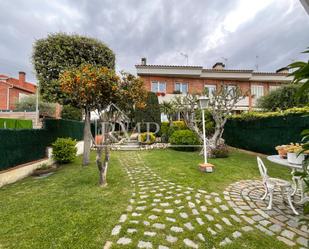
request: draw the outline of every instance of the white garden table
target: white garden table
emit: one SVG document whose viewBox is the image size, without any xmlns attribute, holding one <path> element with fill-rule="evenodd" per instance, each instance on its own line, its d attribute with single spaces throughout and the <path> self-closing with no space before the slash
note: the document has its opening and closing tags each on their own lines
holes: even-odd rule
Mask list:
<svg viewBox="0 0 309 249">
<path fill-rule="evenodd" d="M 282 158 L 278 155 L 270 155 L 272 156 L 267 156 L 267 159 L 272 162 L 276 163 L 283 166 L 289 167 L 291 170 L 292 179 L 294 186 L 294 194 L 298 191 L 300 191 L 301 194 L 300 199 L 301 197 L 300 201 L 294 203 L 301 204 L 302 204 L 309 200 L 309 196 L 308 196 L 304 193 L 305 185 L 303 181 L 303 180 L 300 179 L 300 177 L 295 177 L 294 174 L 297 171 L 302 171 L 303 169 L 302 165 L 294 164 L 289 163 L 287 160 Z"/>
</svg>

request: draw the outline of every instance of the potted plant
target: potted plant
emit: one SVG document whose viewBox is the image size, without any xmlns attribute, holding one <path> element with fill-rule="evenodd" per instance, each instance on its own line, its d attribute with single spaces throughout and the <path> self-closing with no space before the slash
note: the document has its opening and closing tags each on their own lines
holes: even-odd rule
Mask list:
<svg viewBox="0 0 309 249">
<path fill-rule="evenodd" d="M 302 146 L 300 144 L 296 143 L 297 144 L 292 144 L 288 146 L 287 145 L 286 151 L 287 149 L 287 158 L 288 162 L 292 164 L 296 164 L 301 165 L 305 159 L 305 155 L 302 153 L 298 155 L 298 153 L 302 150 Z"/>
</svg>

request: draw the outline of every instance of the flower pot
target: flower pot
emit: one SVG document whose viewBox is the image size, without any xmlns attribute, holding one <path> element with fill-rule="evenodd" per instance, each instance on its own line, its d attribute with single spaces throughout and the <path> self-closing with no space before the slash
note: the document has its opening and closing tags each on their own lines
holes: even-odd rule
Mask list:
<svg viewBox="0 0 309 249">
<path fill-rule="evenodd" d="M 297 153 L 292 153 L 288 152 L 287 155 L 287 159 L 289 163 L 294 164 L 301 165 L 303 162 L 305 158 L 304 154 L 299 154 L 301 155 L 297 156 Z"/>
</svg>

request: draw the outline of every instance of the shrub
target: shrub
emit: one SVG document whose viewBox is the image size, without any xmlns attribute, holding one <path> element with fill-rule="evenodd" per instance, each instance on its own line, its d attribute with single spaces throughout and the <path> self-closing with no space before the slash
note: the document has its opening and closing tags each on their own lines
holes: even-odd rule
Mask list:
<svg viewBox="0 0 309 249">
<path fill-rule="evenodd" d="M 169 139 L 174 132 L 178 130 L 184 130 L 188 129 L 184 121 L 173 121 L 173 126 L 170 127 L 169 124 L 169 122 L 162 122 L 160 131 L 161 133 L 161 141 L 164 142 L 168 142 Z"/>
<path fill-rule="evenodd" d="M 184 121 L 180 120 L 182 121 L 173 121 L 173 125 L 175 128 L 176 126 L 178 130 L 183 130 L 187 129 L 187 127 Z"/>
<path fill-rule="evenodd" d="M 82 119 L 82 110 L 79 109 L 70 105 L 64 105 L 62 109 L 61 116 L 62 119 L 74 120 L 81 121 Z"/>
<path fill-rule="evenodd" d="M 16 102 L 15 105 L 15 110 L 18 111 L 32 111 L 32 112 L 36 110 L 36 96 L 34 95 L 30 95 L 23 97 L 21 100 Z M 39 110 L 40 116 L 49 117 L 54 117 L 55 115 L 56 106 L 55 103 L 50 103 L 39 100 Z"/>
<path fill-rule="evenodd" d="M 305 107 L 299 108 L 300 107 L 295 107 L 283 111 L 277 112 L 246 112 L 248 113 L 243 112 L 242 114 L 233 115 L 228 119 L 235 120 L 242 120 L 246 121 L 255 120 L 272 117 L 281 117 L 293 115 L 308 115 L 309 113 L 309 107 Z"/>
<path fill-rule="evenodd" d="M 74 140 L 71 138 L 57 138 L 57 140 L 52 144 L 53 152 L 53 157 L 55 161 L 61 164 L 68 163 L 74 161 L 76 157 L 77 148 L 75 147 L 76 145 L 76 140 Z"/>
<path fill-rule="evenodd" d="M 195 147 L 193 146 L 200 145 L 200 143 L 199 139 L 195 133 L 190 130 L 177 130 L 176 132 L 175 130 L 169 139 L 169 143 L 170 141 L 171 145 L 175 145 L 178 147 L 171 147 L 176 150 L 187 151 L 194 151 L 198 149 L 198 147 Z M 185 145 L 186 146 L 181 146 L 181 145 Z"/>
<path fill-rule="evenodd" d="M 268 111 L 283 110 L 294 107 L 300 107 L 308 105 L 309 101 L 309 93 L 303 90 L 299 96 L 297 96 L 298 89 L 299 89 L 301 85 L 287 85 L 279 88 L 262 97 L 257 100 L 257 106 Z"/>
<path fill-rule="evenodd" d="M 139 136 L 139 142 L 146 144 L 152 144 L 156 141 L 156 137 L 153 133 L 149 132 L 144 132 L 146 133 L 141 133 Z"/>
<path fill-rule="evenodd" d="M 211 153 L 213 157 L 218 158 L 224 158 L 228 157 L 229 151 L 227 146 L 223 144 L 221 145 L 220 145 L 216 148 L 211 150 Z"/>
</svg>

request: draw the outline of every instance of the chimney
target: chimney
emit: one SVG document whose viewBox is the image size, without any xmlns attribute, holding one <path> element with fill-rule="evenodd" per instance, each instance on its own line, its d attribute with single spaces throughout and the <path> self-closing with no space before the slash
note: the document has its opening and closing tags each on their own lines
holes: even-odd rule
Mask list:
<svg viewBox="0 0 309 249">
<path fill-rule="evenodd" d="M 284 68 L 281 68 L 277 70 L 276 69 L 276 73 L 285 73 L 285 74 L 289 73 L 289 69 L 286 67 L 282 67 Z"/>
<path fill-rule="evenodd" d="M 26 79 L 26 73 L 21 71 L 19 73 L 19 83 L 21 84 L 25 83 Z"/>
<path fill-rule="evenodd" d="M 141 57 L 141 65 L 146 66 L 147 64 L 147 60 L 144 56 L 142 59 Z"/>
<path fill-rule="evenodd" d="M 224 64 L 221 62 L 216 62 L 213 66 L 212 68 L 215 69 L 217 69 L 221 70 L 225 68 L 225 64 Z"/>
</svg>

